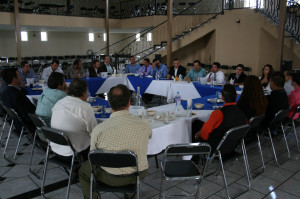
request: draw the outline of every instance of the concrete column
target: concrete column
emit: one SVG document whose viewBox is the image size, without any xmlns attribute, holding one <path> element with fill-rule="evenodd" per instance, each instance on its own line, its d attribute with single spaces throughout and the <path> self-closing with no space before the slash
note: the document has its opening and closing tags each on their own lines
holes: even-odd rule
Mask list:
<svg viewBox="0 0 300 199">
<path fill-rule="evenodd" d="M 280 0 L 280 6 L 279 17 L 278 32 L 277 49 L 278 49 L 276 59 L 276 64 L 274 67 L 275 70 L 281 70 L 281 66 L 283 55 L 284 41 L 285 27 L 287 8 L 286 9 L 287 1 L 288 0 Z"/>
<path fill-rule="evenodd" d="M 173 4 L 173 0 L 168 0 L 167 9 L 167 20 L 168 18 L 167 25 L 167 56 L 167 66 L 170 67 L 172 66 L 172 18 Z"/>
<path fill-rule="evenodd" d="M 21 35 L 20 26 L 19 15 L 18 0 L 14 0 L 14 15 L 15 29 L 15 33 L 17 48 L 17 58 L 18 64 L 21 64 L 22 59 L 21 52 Z"/>
<path fill-rule="evenodd" d="M 106 0 L 105 3 L 105 24 L 106 40 L 106 55 L 109 55 L 109 0 Z"/>
</svg>

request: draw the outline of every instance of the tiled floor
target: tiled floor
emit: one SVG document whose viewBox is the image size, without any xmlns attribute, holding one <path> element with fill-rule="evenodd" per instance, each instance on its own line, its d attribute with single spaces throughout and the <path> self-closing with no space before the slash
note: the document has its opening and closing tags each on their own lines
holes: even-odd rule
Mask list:
<svg viewBox="0 0 300 199">
<path fill-rule="evenodd" d="M 288 160 L 286 150 L 283 144 L 283 140 L 280 136 L 275 139 L 275 145 L 278 151 L 279 160 L 282 165 L 278 167 L 275 163 L 269 140 L 262 138 L 263 152 L 266 164 L 266 170 L 252 181 L 251 179 L 251 189 L 237 198 L 247 198 L 251 199 L 262 198 L 269 198 L 273 199 L 277 198 L 290 199 L 300 198 L 300 154 L 297 150 L 293 134 L 289 134 L 288 139 L 291 149 L 292 157 Z M 30 155 L 31 145 L 26 145 L 26 138 L 21 144 L 20 155 L 18 155 L 14 165 L 10 165 L 2 158 L 3 149 L 0 149 L 1 156 L 0 159 L 0 177 L 5 177 L 4 181 L 0 182 L 0 198 L 41 198 L 39 194 L 40 190 L 41 181 L 36 178 L 28 172 L 28 163 Z M 230 193 L 232 197 L 247 189 L 246 178 L 242 155 L 225 163 L 225 170 Z M 226 198 L 222 175 L 220 172 L 213 173 L 217 167 L 217 162 L 213 162 L 208 168 L 207 174 L 214 173 L 202 179 L 201 188 L 201 198 L 217 199 L 222 198 Z M 49 163 L 46 185 L 52 185 L 52 191 L 46 194 L 47 197 L 56 199 L 65 198 L 66 188 L 65 180 L 68 178 L 63 169 L 53 164 Z M 160 170 L 155 167 L 155 162 L 154 157 L 148 157 L 149 164 L 148 175 L 143 181 L 141 187 L 141 198 L 159 198 L 159 194 L 161 178 Z M 171 194 L 190 194 L 195 192 L 197 185 L 196 181 L 178 181 L 165 184 L 166 195 Z M 260 161 L 257 148 L 255 144 L 250 144 L 247 148 L 248 157 L 251 170 L 258 172 L 259 170 Z M 37 164 L 42 160 L 45 153 L 38 149 L 33 160 L 34 164 L 34 168 L 41 176 L 42 165 Z M 78 199 L 83 198 L 81 189 L 79 184 L 73 184 L 71 187 L 70 198 L 74 198 Z M 8 147 L 9 157 L 13 155 L 15 145 L 17 140 L 14 134 Z M 111 199 L 118 198 L 122 198 L 123 194 L 103 193 L 101 197 Z M 300 127 L 297 127 L 298 135 L 300 138 Z M 158 155 L 160 162 L 163 155 Z M 8 129 L 4 129 L 6 134 Z M 179 198 L 184 198 L 180 195 Z"/>
</svg>

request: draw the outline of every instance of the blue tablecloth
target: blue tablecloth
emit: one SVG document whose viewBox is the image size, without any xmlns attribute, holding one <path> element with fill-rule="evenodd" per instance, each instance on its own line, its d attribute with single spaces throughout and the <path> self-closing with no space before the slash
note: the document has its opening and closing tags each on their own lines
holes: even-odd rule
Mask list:
<svg viewBox="0 0 300 199">
<path fill-rule="evenodd" d="M 96 100 L 95 102 L 91 103 L 91 106 L 95 106 L 99 105 L 100 106 L 104 105 L 107 107 L 105 108 L 110 108 L 110 106 L 108 102 L 109 101 L 103 100 L 105 99 L 95 98 Z M 95 117 L 98 118 L 109 118 L 111 113 L 107 114 L 109 113 L 106 113 L 106 117 L 102 117 L 101 111 L 100 114 L 95 114 Z"/>
<path fill-rule="evenodd" d="M 222 90 L 222 86 L 218 86 L 210 87 L 210 85 L 202 85 L 195 82 L 193 82 L 194 85 L 196 89 L 202 98 L 203 97 L 204 97 L 212 95 L 216 95 L 216 92 L 219 91 L 221 92 Z M 241 87 L 240 89 L 238 86 L 234 88 L 236 88 L 236 91 L 241 91 Z"/>
<path fill-rule="evenodd" d="M 86 80 L 88 84 L 88 89 L 91 95 L 91 96 L 95 96 L 96 93 L 101 86 L 107 78 L 95 77 L 91 77 L 87 79 L 85 77 L 84 80 Z M 65 81 L 67 82 L 71 82 L 73 80 L 71 79 L 66 79 Z"/>
<path fill-rule="evenodd" d="M 133 76 L 127 76 L 128 79 L 134 88 L 136 92 L 137 91 L 137 87 L 140 86 L 140 94 L 143 95 L 146 90 L 153 80 L 155 80 L 155 78 L 147 78 L 145 77 L 141 78 L 138 76 L 139 77 Z"/>
<path fill-rule="evenodd" d="M 41 95 L 43 92 L 43 90 L 33 90 L 29 87 L 25 86 L 26 91 L 27 89 L 28 95 Z M 34 86 L 33 88 L 41 88 L 43 87 L 36 85 L 38 86 Z"/>
</svg>

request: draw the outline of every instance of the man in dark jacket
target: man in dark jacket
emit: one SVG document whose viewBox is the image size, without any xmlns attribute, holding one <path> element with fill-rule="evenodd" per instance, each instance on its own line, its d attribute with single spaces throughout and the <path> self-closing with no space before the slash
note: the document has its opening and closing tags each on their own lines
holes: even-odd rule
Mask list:
<svg viewBox="0 0 300 199">
<path fill-rule="evenodd" d="M 244 65 L 242 64 L 238 64 L 236 68 L 236 69 L 235 73 L 231 73 L 228 78 L 227 83 L 229 83 L 232 78 L 234 81 L 234 86 L 236 86 L 243 85 L 247 77 L 247 75 L 245 75 L 243 71 L 244 69 Z"/>
<path fill-rule="evenodd" d="M 100 64 L 99 60 L 96 59 L 92 61 L 92 65 L 89 67 L 88 68 L 89 73 L 89 77 L 97 77 L 100 72 Z"/>
<path fill-rule="evenodd" d="M 22 83 L 22 81 L 20 73 L 14 68 L 8 68 L 4 70 L 3 69 L 2 74 L 4 80 L 7 84 L 8 85 L 2 96 L 2 99 L 3 103 L 6 107 L 14 109 L 17 113 L 24 124 L 30 132 L 34 132 L 35 128 L 33 124 L 28 115 L 28 113 L 30 113 L 34 114 L 36 108 L 27 97 L 27 91 L 23 88 L 21 87 Z"/>
<path fill-rule="evenodd" d="M 180 65 L 180 60 L 177 58 L 173 60 L 173 65 L 170 69 L 168 73 L 167 78 L 170 79 L 173 77 L 171 76 L 178 77 L 181 75 L 182 75 L 183 80 L 186 75 L 186 68 Z"/>
</svg>

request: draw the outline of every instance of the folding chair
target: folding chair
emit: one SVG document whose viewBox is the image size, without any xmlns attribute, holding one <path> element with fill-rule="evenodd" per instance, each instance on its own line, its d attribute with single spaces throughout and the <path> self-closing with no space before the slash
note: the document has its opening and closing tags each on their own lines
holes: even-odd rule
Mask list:
<svg viewBox="0 0 300 199">
<path fill-rule="evenodd" d="M 90 188 L 90 198 L 92 198 L 92 193 L 96 191 L 101 199 L 100 191 L 111 192 L 134 193 L 136 193 L 136 198 L 139 199 L 140 195 L 140 179 L 138 167 L 138 158 L 136 154 L 130 151 L 112 151 L 98 150 L 94 150 L 89 152 L 89 156 L 88 156 L 91 169 Z M 113 187 L 97 181 L 94 175 L 94 167 L 92 166 L 97 166 L 115 168 L 132 167 L 136 167 L 136 173 L 134 173 L 136 176 L 137 184 L 131 184 L 119 187 Z"/>
<path fill-rule="evenodd" d="M 267 129 L 271 144 L 275 160 L 277 165 L 279 166 L 278 160 L 277 157 L 276 152 L 273 141 L 271 133 L 271 130 L 276 130 L 276 128 L 280 126 L 281 127 L 284 139 L 288 154 L 288 158 L 290 158 L 291 157 L 289 148 L 286 137 L 284 128 L 282 123 L 286 117 L 289 111 L 289 109 L 283 109 L 285 110 L 280 110 L 276 113 L 274 118 L 273 119 L 270 124 L 269 124 Z"/>
<path fill-rule="evenodd" d="M 13 164 L 15 159 L 18 152 L 19 147 L 21 139 L 22 139 L 24 132 L 28 133 L 28 130 L 26 130 L 24 125 L 18 115 L 14 110 L 15 109 L 7 108 L 7 107 L 3 105 L 4 110 L 5 110 L 12 120 L 8 134 L 5 145 L 4 149 L 3 154 L 4 159 L 8 161 L 9 163 Z M 22 125 L 21 132 L 19 136 L 18 142 L 16 148 L 14 156 L 12 161 L 7 158 L 6 156 L 6 152 L 8 145 L 9 140 L 11 135 L 12 129 L 12 127 L 17 123 L 18 123 Z"/>
<path fill-rule="evenodd" d="M 227 198 L 229 199 L 230 197 L 226 178 L 223 164 L 222 155 L 232 153 L 239 144 L 241 144 L 241 145 L 244 161 L 246 172 L 248 184 L 248 189 L 249 191 L 251 187 L 250 183 L 249 170 L 247 162 L 246 150 L 245 149 L 244 139 L 243 139 L 248 132 L 251 126 L 247 124 L 232 128 L 227 131 L 218 145 L 215 151 L 212 156 L 211 161 L 215 158 L 218 158 L 219 160 L 222 172 L 224 184 L 226 190 Z"/>
<path fill-rule="evenodd" d="M 70 187 L 71 183 L 72 173 L 75 162 L 79 164 L 80 164 L 80 159 L 77 154 L 70 141 L 64 134 L 62 131 L 55 129 L 47 127 L 42 127 L 42 132 L 45 137 L 47 140 L 48 144 L 45 158 L 43 174 L 42 178 L 41 195 L 44 198 L 46 198 L 44 194 L 44 188 L 48 163 L 48 161 L 58 165 L 62 166 L 64 169 L 69 175 L 68 186 L 67 188 L 66 199 L 70 198 L 69 197 Z M 58 159 L 54 156 L 50 158 L 49 159 L 50 146 L 50 142 L 61 145 L 65 146 L 69 146 L 73 152 L 71 164 L 69 164 Z M 71 169 L 69 173 L 67 169 Z"/>
<path fill-rule="evenodd" d="M 204 175 L 207 164 L 210 157 L 211 149 L 210 145 L 206 143 L 189 143 L 187 144 L 176 144 L 170 145 L 166 148 L 163 161 L 162 160 L 161 166 L 162 178 L 159 198 L 164 197 L 163 181 L 190 180 L 194 179 L 198 181 L 198 185 L 196 194 L 192 194 L 196 198 L 200 196 L 200 186 L 201 180 Z M 193 161 L 189 160 L 171 160 L 167 158 L 170 156 L 185 156 L 187 155 L 200 155 L 204 156 L 206 160 L 202 170 L 202 172 L 200 172 L 198 167 Z"/>
<path fill-rule="evenodd" d="M 260 141 L 259 131 L 256 132 L 257 138 L 257 144 L 262 163 L 262 171 L 258 173 L 259 174 L 254 177 L 252 177 L 251 172 L 250 170 L 249 172 L 251 180 L 252 179 L 253 179 L 259 175 L 260 174 L 264 172 L 265 167 L 263 155 Z M 261 123 L 263 120 L 265 116 L 266 115 L 258 115 L 260 116 L 256 116 L 251 118 L 250 117 L 249 124 L 251 127 L 251 129 L 255 129 L 259 128 Z M 248 166 L 249 168 L 249 163 Z"/>
<path fill-rule="evenodd" d="M 3 106 L 4 106 L 2 101 L 0 101 L 0 108 L 3 109 L 4 112 L 6 112 L 4 122 L 3 120 L 2 128 L 0 136 L 0 148 L 3 148 L 1 141 L 2 141 L 2 137 L 4 132 L 5 126 L 8 121 L 8 114 L 5 110 Z"/>
<path fill-rule="evenodd" d="M 29 167 L 28 168 L 29 172 L 33 174 L 36 178 L 41 179 L 40 175 L 39 177 L 35 172 L 33 172 L 31 168 L 33 155 L 34 154 L 34 150 L 36 143 L 36 137 L 38 134 L 42 134 L 41 129 L 43 127 L 47 126 L 45 122 L 38 116 L 33 114 L 28 114 L 31 120 L 35 126 L 36 127 L 36 131 L 35 131 L 33 140 L 31 154 L 29 163 Z"/>
<path fill-rule="evenodd" d="M 294 118 L 295 114 L 300 113 L 300 105 L 298 105 L 296 109 L 291 118 L 291 121 L 294 133 L 296 140 L 297 147 L 299 152 L 300 152 L 300 149 L 299 142 L 296 130 L 295 121 L 293 118 Z"/>
</svg>

